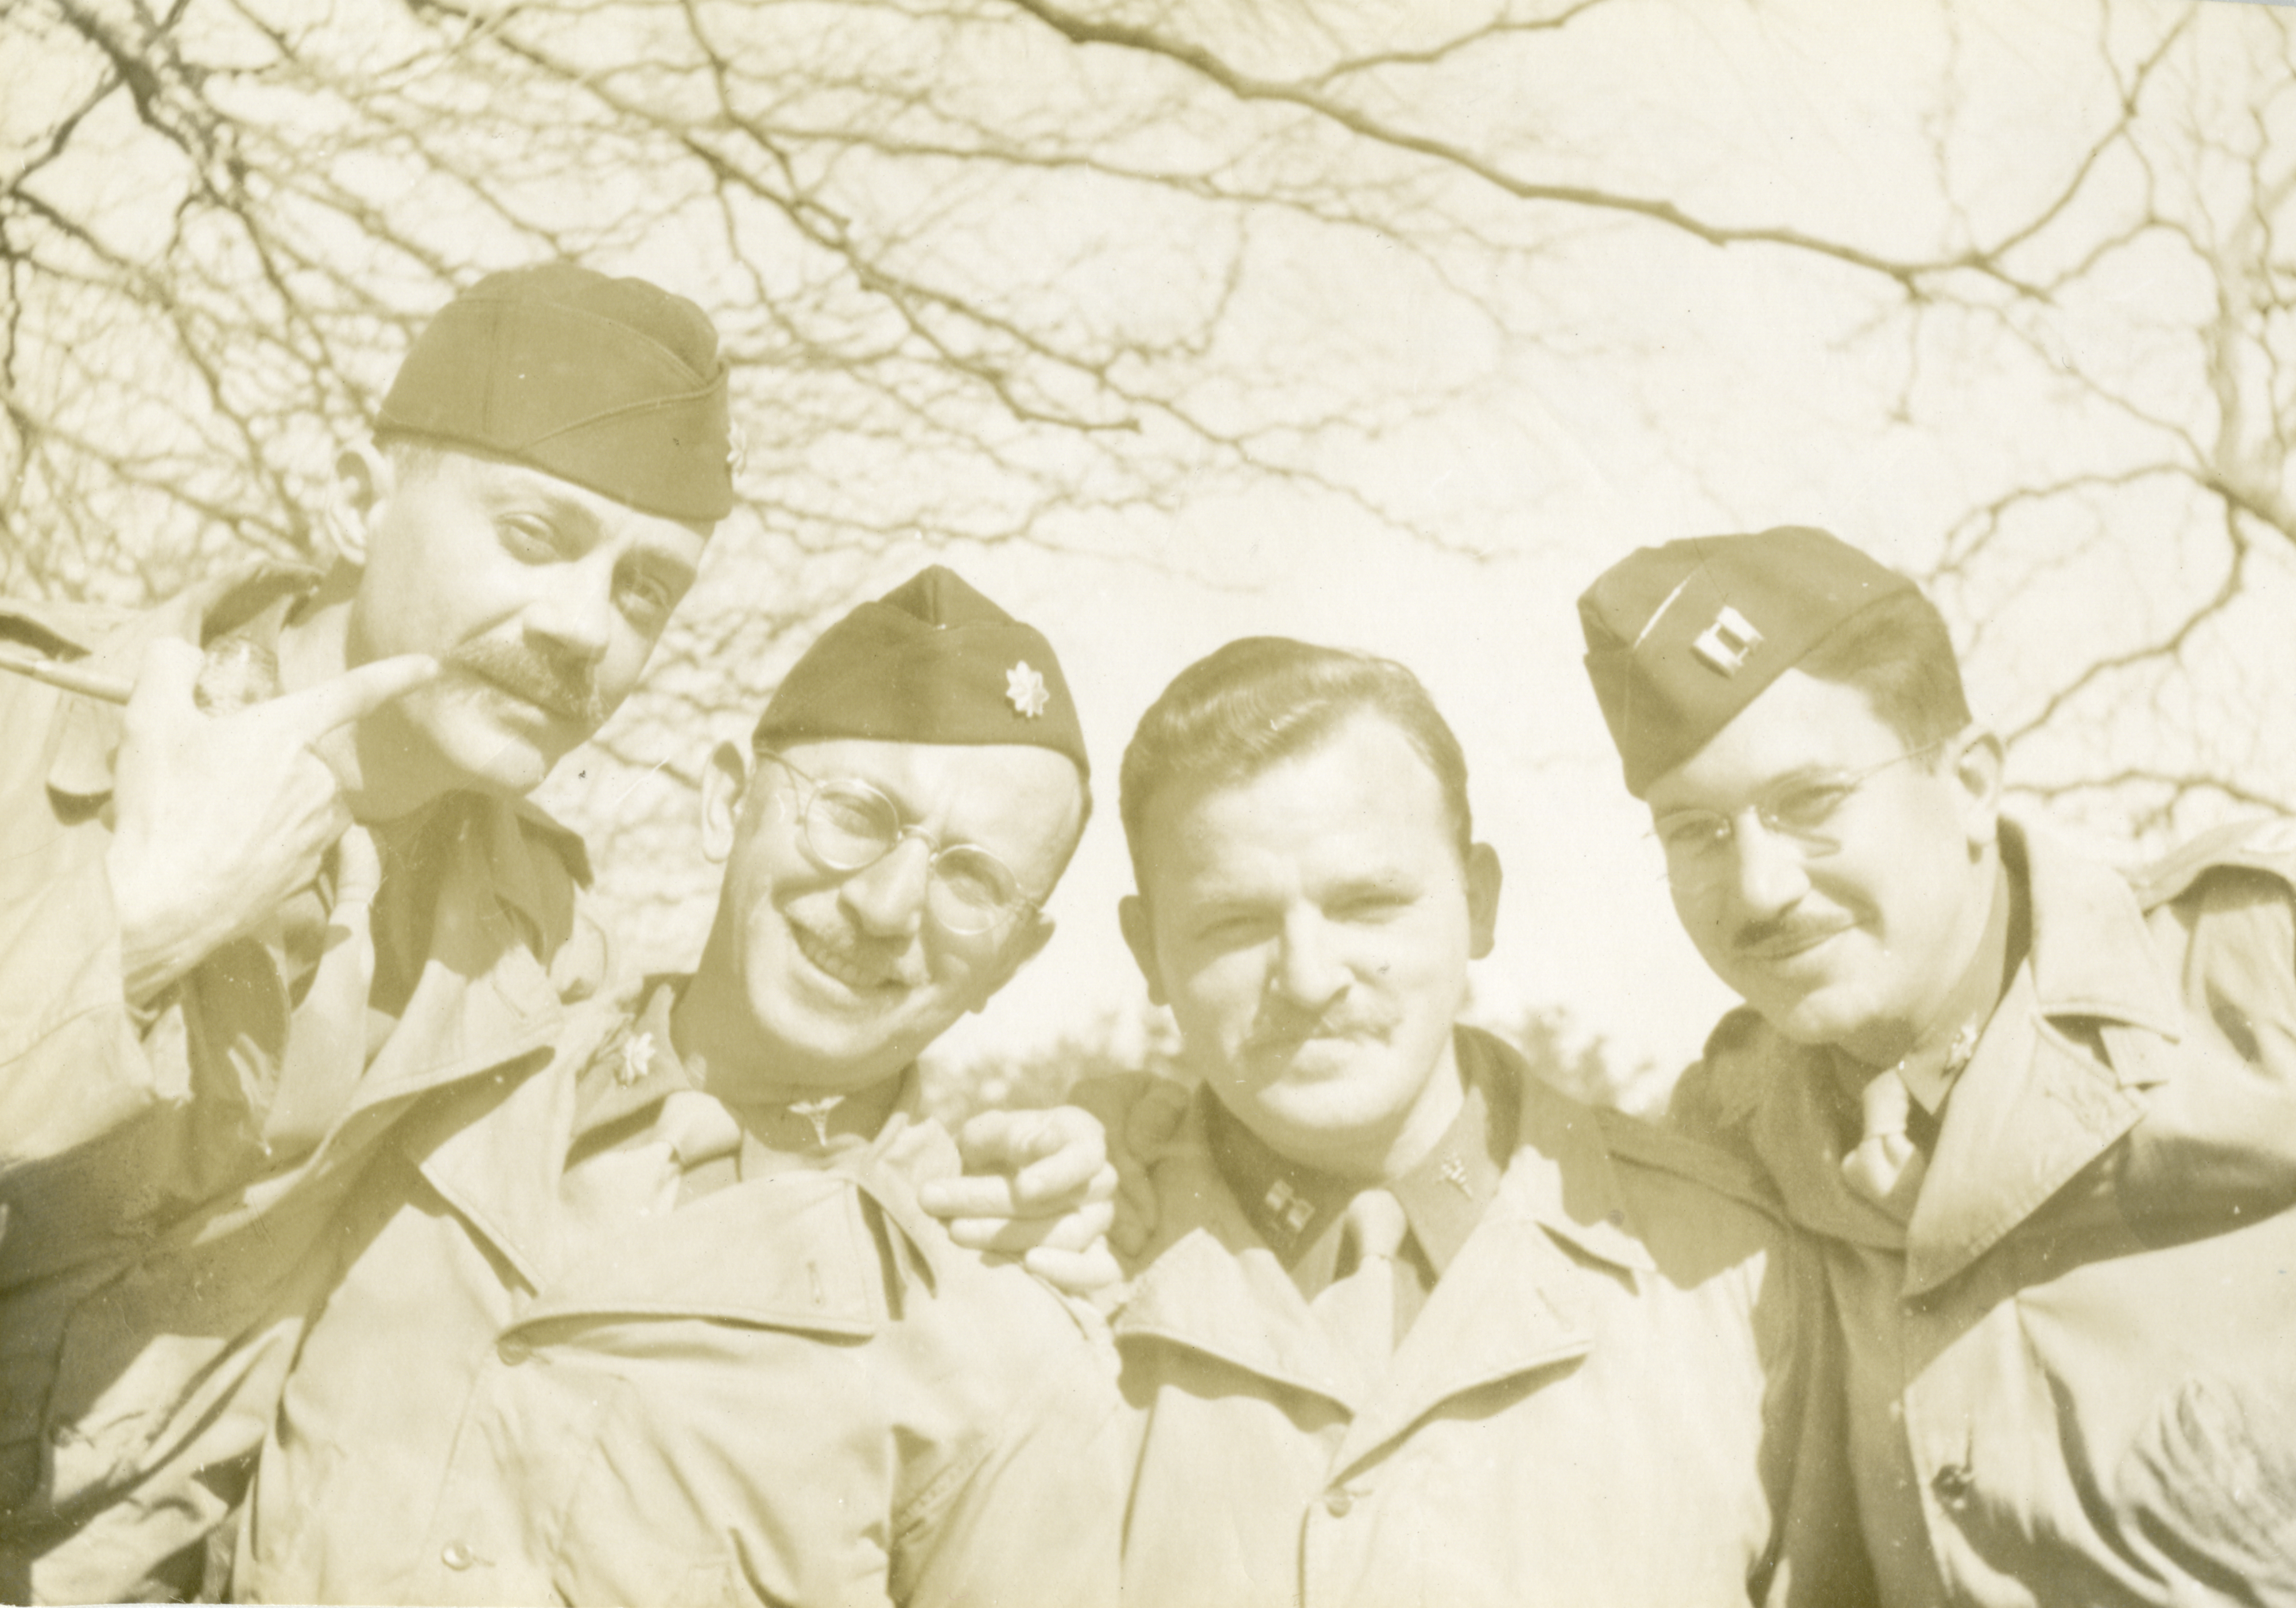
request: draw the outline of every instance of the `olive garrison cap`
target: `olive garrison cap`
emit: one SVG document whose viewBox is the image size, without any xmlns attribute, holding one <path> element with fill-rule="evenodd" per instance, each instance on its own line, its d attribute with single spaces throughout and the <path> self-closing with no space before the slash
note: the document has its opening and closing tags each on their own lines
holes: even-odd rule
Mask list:
<svg viewBox="0 0 2296 1608">
<path fill-rule="evenodd" d="M 1025 744 L 1046 748 L 1068 756 L 1086 777 L 1090 769 L 1073 701 L 1051 643 L 1035 628 L 1018 621 L 946 567 L 933 565 L 877 601 L 863 603 L 829 628 L 789 671 L 755 727 L 754 744 L 760 751 L 795 742 L 849 738 L 952 745 Z"/>
<path fill-rule="evenodd" d="M 562 261 L 490 274 L 439 310 L 409 350 L 375 422 L 376 435 L 411 435 L 476 447 L 537 468 L 646 513 L 691 521 L 716 521 L 733 508 L 726 373 L 713 325 L 699 306 L 640 279 L 614 278 Z"/>
<path fill-rule="evenodd" d="M 1820 641 L 1867 608 L 1913 587 L 1913 583 L 1834 537 L 1816 529 L 1783 527 L 1754 534 L 1685 538 L 1636 551 L 1603 573 L 1579 599 L 1587 673 L 1622 760 L 1628 791 L 1640 798 L 1653 781 L 1693 755 L 1781 675 L 1801 660 Z"/>
</svg>

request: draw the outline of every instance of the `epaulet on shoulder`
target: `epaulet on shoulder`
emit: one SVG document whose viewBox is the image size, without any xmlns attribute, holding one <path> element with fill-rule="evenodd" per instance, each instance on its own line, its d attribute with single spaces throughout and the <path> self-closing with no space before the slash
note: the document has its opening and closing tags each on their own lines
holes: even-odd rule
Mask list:
<svg viewBox="0 0 2296 1608">
<path fill-rule="evenodd" d="M 2262 873 L 2296 888 L 2296 819 L 2282 816 L 2265 816 L 2227 824 L 2198 835 L 2129 875 L 2130 884 L 2143 908 L 2151 909 L 2181 898 L 2216 869 L 2234 868 Z"/>
<path fill-rule="evenodd" d="M 106 636 L 132 616 L 132 611 L 111 605 L 60 600 L 0 598 L 0 641 L 29 646 L 45 657 L 68 660 L 84 657 Z"/>
<path fill-rule="evenodd" d="M 1693 1138 L 1615 1110 L 1602 1109 L 1597 1112 L 1603 1136 L 1614 1160 L 1683 1177 L 1756 1208 L 1782 1223 L 1786 1221 L 1782 1203 L 1766 1175 L 1751 1161 Z"/>
<path fill-rule="evenodd" d="M 527 836 L 544 843 L 558 855 L 577 884 L 586 889 L 592 885 L 593 873 L 586 848 L 581 837 L 530 800 L 522 798 L 515 802 L 514 810 Z"/>
</svg>

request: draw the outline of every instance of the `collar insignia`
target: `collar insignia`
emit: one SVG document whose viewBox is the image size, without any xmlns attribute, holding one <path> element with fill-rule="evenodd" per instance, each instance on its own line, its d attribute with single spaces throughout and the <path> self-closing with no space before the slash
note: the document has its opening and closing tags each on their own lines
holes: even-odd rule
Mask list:
<svg viewBox="0 0 2296 1608">
<path fill-rule="evenodd" d="M 1295 1235 L 1303 1230 L 1314 1215 L 1314 1205 L 1284 1180 L 1280 1178 L 1272 1183 L 1264 1200 L 1265 1208 L 1288 1227 Z"/>
<path fill-rule="evenodd" d="M 639 1033 L 627 1039 L 623 1046 L 620 1063 L 615 1070 L 615 1081 L 625 1087 L 634 1086 L 644 1079 L 651 1071 L 655 1043 L 651 1033 Z"/>
</svg>

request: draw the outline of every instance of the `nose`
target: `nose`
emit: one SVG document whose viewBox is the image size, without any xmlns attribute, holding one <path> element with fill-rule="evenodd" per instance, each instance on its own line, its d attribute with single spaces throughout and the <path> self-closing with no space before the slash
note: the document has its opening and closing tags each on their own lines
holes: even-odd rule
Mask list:
<svg viewBox="0 0 2296 1608">
<path fill-rule="evenodd" d="M 1274 987 L 1282 998 L 1307 1011 L 1320 1012 L 1337 1001 L 1350 985 L 1350 975 L 1337 951 L 1331 926 L 1319 913 L 1309 911 L 1287 915 L 1279 939 Z"/>
<path fill-rule="evenodd" d="M 548 641 L 567 656 L 589 664 L 602 659 L 610 644 L 615 614 L 612 554 L 602 546 L 578 561 L 550 566 L 539 594 L 524 614 L 526 630 Z"/>
<path fill-rule="evenodd" d="M 1737 823 L 1734 837 L 1734 860 L 1729 885 L 1742 917 L 1759 919 L 1780 914 L 1798 902 L 1808 891 L 1808 868 L 1801 852 L 1793 844 L 1763 826 L 1750 812 Z"/>
<path fill-rule="evenodd" d="M 914 935 L 922 922 L 933 849 L 921 835 L 904 836 L 882 858 L 848 875 L 840 890 L 840 898 L 865 931 L 875 936 L 894 937 Z"/>
</svg>

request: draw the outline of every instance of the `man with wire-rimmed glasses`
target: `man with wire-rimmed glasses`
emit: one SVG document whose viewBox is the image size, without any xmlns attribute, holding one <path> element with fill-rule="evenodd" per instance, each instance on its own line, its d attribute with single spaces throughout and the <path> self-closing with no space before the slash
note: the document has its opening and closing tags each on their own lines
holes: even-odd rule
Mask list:
<svg viewBox="0 0 2296 1608">
<path fill-rule="evenodd" d="M 1823 1252 L 1846 1354 L 1849 1431 L 1861 1520 L 1886 1604 L 2275 1601 L 2209 1505 L 2284 1453 L 2263 1442 L 2296 1327 L 2296 832 L 2283 821 L 2223 829 L 2133 877 L 2082 858 L 2001 815 L 2003 743 L 1971 715 L 1946 626 L 1913 584 L 1823 531 L 1784 529 L 1644 548 L 1609 570 L 1580 600 L 1590 675 L 1635 795 L 1648 805 L 1683 926 L 1714 971 L 1742 997 L 1675 1093 L 1673 1120 L 1761 1163 Z"/>
<path fill-rule="evenodd" d="M 784 678 L 748 747 L 720 745 L 703 778 L 702 847 L 726 868 L 717 917 L 693 975 L 652 980 L 634 1001 L 602 1013 L 545 1073 L 436 1108 L 346 1217 L 344 1266 L 299 1355 L 261 1462 L 234 1589 L 255 1601 L 1078 1604 L 1112 1600 L 1126 1477 L 1121 1404 L 1102 1330 L 1022 1270 L 962 1251 L 915 1203 L 915 1181 L 956 1171 L 954 1145 L 921 1114 L 914 1056 L 966 1012 L 979 1010 L 1051 936 L 1043 910 L 1089 815 L 1086 755 L 1069 689 L 1048 641 L 939 567 L 834 624 Z M 1066 1230 L 1093 1240 L 1106 1220 L 1105 1190 Z"/>
</svg>

